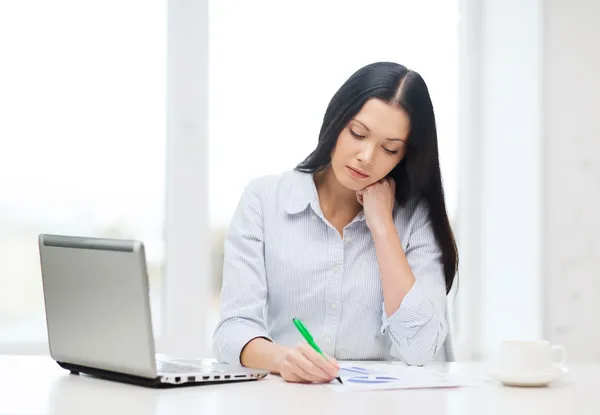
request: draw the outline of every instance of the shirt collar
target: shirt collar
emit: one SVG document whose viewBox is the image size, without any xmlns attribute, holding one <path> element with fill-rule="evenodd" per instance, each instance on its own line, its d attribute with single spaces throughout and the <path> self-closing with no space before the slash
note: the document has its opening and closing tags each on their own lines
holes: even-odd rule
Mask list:
<svg viewBox="0 0 600 415">
<path fill-rule="evenodd" d="M 304 211 L 310 205 L 316 213 L 322 216 L 316 186 L 314 182 L 314 177 L 312 173 L 305 173 L 294 170 L 288 172 L 286 176 L 287 192 L 287 197 L 284 204 L 285 211 L 290 214 L 296 214 Z M 363 221 L 365 220 L 364 212 L 362 209 L 352 222 Z"/>
<path fill-rule="evenodd" d="M 318 195 L 312 173 L 305 173 L 294 170 L 287 173 L 286 178 L 287 192 L 287 196 L 284 203 L 284 208 L 288 214 L 295 214 L 304 211 L 309 204 L 318 201 Z"/>
</svg>

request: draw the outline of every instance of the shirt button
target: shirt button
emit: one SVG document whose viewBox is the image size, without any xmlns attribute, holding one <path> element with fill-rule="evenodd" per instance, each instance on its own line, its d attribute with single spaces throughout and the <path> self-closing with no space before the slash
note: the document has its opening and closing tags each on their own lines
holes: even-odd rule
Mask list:
<svg viewBox="0 0 600 415">
<path fill-rule="evenodd" d="M 316 221 L 317 219 L 317 218 L 314 214 L 311 218 L 312 221 Z"/>
<path fill-rule="evenodd" d="M 333 269 L 334 273 L 339 274 L 340 272 L 340 268 L 339 266 L 335 266 Z"/>
<path fill-rule="evenodd" d="M 348 244 L 350 244 L 352 242 L 352 238 L 348 237 L 345 238 L 345 243 Z"/>
<path fill-rule="evenodd" d="M 334 310 L 337 309 L 337 304 L 336 302 L 332 302 L 331 304 L 331 308 Z"/>
<path fill-rule="evenodd" d="M 325 336 L 325 342 L 328 343 L 332 340 L 330 338 L 329 336 Z"/>
</svg>

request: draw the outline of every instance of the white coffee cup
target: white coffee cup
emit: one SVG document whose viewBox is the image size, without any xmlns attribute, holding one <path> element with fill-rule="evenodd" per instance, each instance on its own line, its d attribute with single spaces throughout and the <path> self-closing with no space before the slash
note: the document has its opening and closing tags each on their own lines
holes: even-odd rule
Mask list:
<svg viewBox="0 0 600 415">
<path fill-rule="evenodd" d="M 558 373 L 564 371 L 566 363 L 566 349 L 560 345 L 551 345 L 549 341 L 506 341 L 501 344 L 500 361 L 500 372 L 504 374 L 514 375 L 537 376 L 545 376 Z"/>
</svg>

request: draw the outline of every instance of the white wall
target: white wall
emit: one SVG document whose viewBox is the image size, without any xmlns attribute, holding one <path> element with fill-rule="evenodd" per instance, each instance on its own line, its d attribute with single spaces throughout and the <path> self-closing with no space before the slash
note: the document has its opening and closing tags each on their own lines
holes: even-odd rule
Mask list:
<svg viewBox="0 0 600 415">
<path fill-rule="evenodd" d="M 545 189 L 544 250 L 545 334 L 552 340 L 567 347 L 569 361 L 600 361 L 600 126 L 598 113 L 600 109 L 600 2 L 593 0 L 548 0 L 545 5 L 544 56 L 544 103 Z"/>
</svg>

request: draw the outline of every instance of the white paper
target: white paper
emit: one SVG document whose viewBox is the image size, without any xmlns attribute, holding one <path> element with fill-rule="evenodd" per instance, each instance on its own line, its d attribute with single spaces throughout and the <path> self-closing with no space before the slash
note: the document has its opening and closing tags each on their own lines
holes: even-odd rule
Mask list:
<svg viewBox="0 0 600 415">
<path fill-rule="evenodd" d="M 338 391 L 351 391 L 397 389 L 430 388 L 442 388 L 466 386 L 471 386 L 479 383 L 471 379 L 459 375 L 443 372 L 433 368 L 409 366 L 378 364 L 366 366 L 351 364 L 340 364 L 340 378 L 342 379 L 343 385 L 331 383 L 329 386 Z"/>
</svg>

